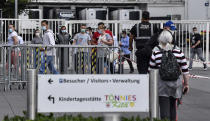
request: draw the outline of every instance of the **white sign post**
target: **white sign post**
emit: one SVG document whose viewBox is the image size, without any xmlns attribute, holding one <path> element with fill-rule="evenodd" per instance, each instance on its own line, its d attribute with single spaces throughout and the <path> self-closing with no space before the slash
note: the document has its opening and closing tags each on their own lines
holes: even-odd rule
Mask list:
<svg viewBox="0 0 210 121">
<path fill-rule="evenodd" d="M 38 75 L 38 112 L 42 113 L 51 112 L 149 112 L 149 75 L 141 75 L 136 75 Z"/>
</svg>

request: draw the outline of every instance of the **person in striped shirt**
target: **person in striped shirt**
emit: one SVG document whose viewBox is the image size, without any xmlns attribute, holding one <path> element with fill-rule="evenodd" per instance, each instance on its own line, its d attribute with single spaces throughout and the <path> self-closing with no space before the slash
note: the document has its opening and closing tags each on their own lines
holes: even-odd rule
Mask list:
<svg viewBox="0 0 210 121">
<path fill-rule="evenodd" d="M 172 52 L 176 57 L 181 69 L 184 81 L 184 83 L 182 83 L 182 81 L 181 77 L 176 81 L 164 81 L 159 78 L 158 80 L 159 98 L 160 111 L 161 119 L 168 119 L 171 121 L 175 121 L 176 119 L 176 99 L 182 98 L 181 97 L 184 91 L 187 93 L 188 93 L 189 89 L 189 82 L 188 84 L 189 79 L 189 75 L 187 63 L 186 59 L 184 55 L 181 50 L 177 47 L 174 48 L 174 45 L 171 44 L 173 40 L 172 33 L 171 35 L 170 31 L 164 30 L 160 35 L 158 39 L 159 41 L 159 46 L 164 50 L 169 51 L 167 50 L 172 50 Z M 151 57 L 150 63 L 150 69 L 159 69 L 161 62 L 162 54 L 158 47 L 156 47 L 153 49 L 153 53 Z"/>
</svg>

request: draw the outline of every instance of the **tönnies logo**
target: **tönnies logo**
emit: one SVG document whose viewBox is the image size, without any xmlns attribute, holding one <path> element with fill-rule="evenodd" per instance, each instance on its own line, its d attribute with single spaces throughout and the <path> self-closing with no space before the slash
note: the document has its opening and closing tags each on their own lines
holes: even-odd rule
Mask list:
<svg viewBox="0 0 210 121">
<path fill-rule="evenodd" d="M 107 109 L 108 108 L 131 108 L 135 107 L 136 99 L 137 101 L 136 95 L 116 95 L 110 94 L 112 95 L 105 95 L 105 100 Z"/>
</svg>

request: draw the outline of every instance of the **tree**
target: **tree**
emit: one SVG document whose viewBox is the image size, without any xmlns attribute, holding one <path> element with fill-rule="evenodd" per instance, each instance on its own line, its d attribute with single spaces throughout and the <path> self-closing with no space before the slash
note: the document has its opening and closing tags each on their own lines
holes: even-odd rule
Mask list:
<svg viewBox="0 0 210 121">
<path fill-rule="evenodd" d="M 6 18 L 14 18 L 15 14 L 15 0 L 1 0 L 1 6 L 0 6 L 3 10 L 3 17 Z M 18 14 L 22 13 L 27 7 L 28 3 L 28 0 L 18 0 Z"/>
</svg>

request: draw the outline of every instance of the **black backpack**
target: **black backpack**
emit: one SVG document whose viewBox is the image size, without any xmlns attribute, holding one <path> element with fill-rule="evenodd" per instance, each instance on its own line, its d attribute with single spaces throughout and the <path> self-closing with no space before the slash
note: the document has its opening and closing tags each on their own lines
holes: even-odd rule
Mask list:
<svg viewBox="0 0 210 121">
<path fill-rule="evenodd" d="M 157 46 L 161 52 L 162 54 L 161 64 L 159 70 L 160 78 L 164 81 L 176 81 L 179 77 L 181 74 L 181 72 L 179 64 L 178 64 L 176 56 L 174 55 L 172 51 L 174 50 L 176 46 L 174 46 L 174 48 L 172 50 L 166 51 L 162 49 L 158 46 Z"/>
</svg>

